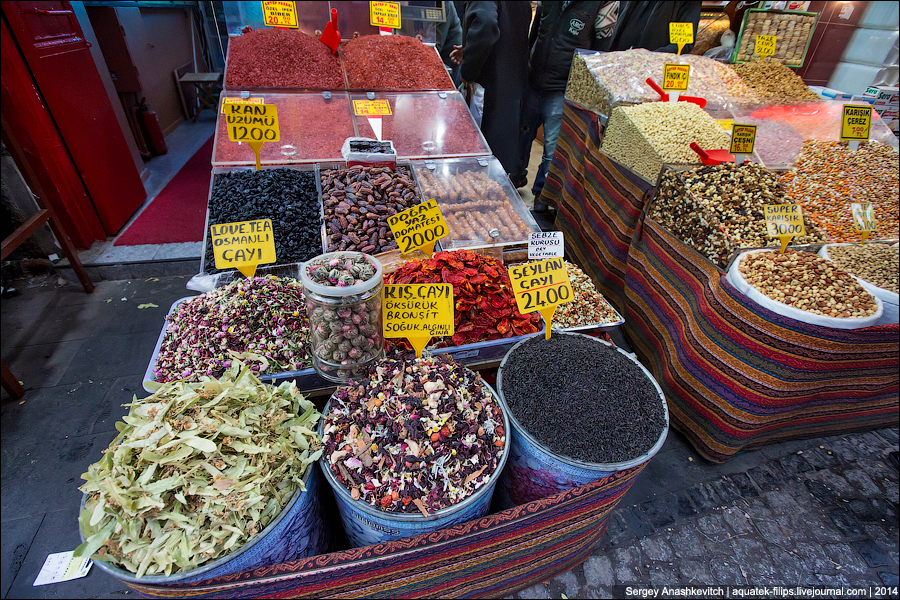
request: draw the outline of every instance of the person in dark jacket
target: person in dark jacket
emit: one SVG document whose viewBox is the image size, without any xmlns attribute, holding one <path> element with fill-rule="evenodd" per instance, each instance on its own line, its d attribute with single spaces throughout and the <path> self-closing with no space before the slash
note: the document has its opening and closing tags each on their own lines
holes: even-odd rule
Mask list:
<svg viewBox="0 0 900 600">
<path fill-rule="evenodd" d="M 688 22 L 693 23 L 695 38 L 700 18 L 702 1 L 667 1 L 663 2 L 645 1 L 628 1 L 623 3 L 614 32 L 604 43 L 600 50 L 609 51 L 621 51 L 633 48 L 641 48 L 658 52 L 677 53 L 677 46 L 669 42 L 669 22 Z M 693 44 L 684 46 L 682 53 L 687 54 L 693 48 Z"/>
<path fill-rule="evenodd" d="M 463 23 L 463 45 L 451 54 L 451 58 L 461 59 L 460 77 L 465 81 L 478 83 L 484 87 L 484 105 L 481 130 L 495 157 L 500 161 L 508 174 L 517 167 L 521 105 L 526 85 L 528 54 L 528 29 L 531 18 L 531 3 L 518 1 L 466 1 Z"/>
<path fill-rule="evenodd" d="M 544 212 L 548 209 L 539 199 L 554 152 L 562 119 L 565 90 L 575 49 L 599 49 L 604 40 L 612 34 L 617 18 L 619 1 L 540 2 L 529 38 L 531 50 L 528 74 L 528 84 L 521 122 L 522 130 L 518 167 L 511 177 L 516 188 L 525 186 L 532 144 L 541 125 L 544 129 L 543 157 L 532 188 L 535 198 L 535 212 Z"/>
<path fill-rule="evenodd" d="M 460 83 L 460 67 L 451 60 L 450 55 L 454 48 L 462 43 L 462 29 L 461 22 L 455 8 L 455 3 L 448 1 L 445 5 L 446 9 L 444 21 L 437 24 L 436 33 L 436 41 L 435 46 L 445 65 L 451 69 L 450 74 L 453 81 L 454 85 L 458 87 Z"/>
</svg>

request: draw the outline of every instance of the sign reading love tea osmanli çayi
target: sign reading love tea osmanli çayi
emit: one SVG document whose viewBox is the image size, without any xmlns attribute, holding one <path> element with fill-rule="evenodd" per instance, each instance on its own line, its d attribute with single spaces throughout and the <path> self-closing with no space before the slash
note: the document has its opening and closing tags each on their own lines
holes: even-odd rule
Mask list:
<svg viewBox="0 0 900 600">
<path fill-rule="evenodd" d="M 430 255 L 434 251 L 435 242 L 446 235 L 448 231 L 447 225 L 435 200 L 431 199 L 427 201 L 389 217 L 388 223 L 398 245 L 399 250 L 404 254 L 408 254 L 415 249 L 422 248 L 423 252 Z"/>
<path fill-rule="evenodd" d="M 272 223 L 270 219 L 230 223 L 210 226 L 211 239 L 213 247 L 216 268 L 222 270 L 237 269 L 247 277 L 252 277 L 258 265 L 276 262 L 276 255 Z"/>
<path fill-rule="evenodd" d="M 509 274 L 518 309 L 523 314 L 539 311 L 545 322 L 545 338 L 549 339 L 553 315 L 558 305 L 572 301 L 574 296 L 563 258 L 554 258 L 542 261 L 519 264 L 509 267 Z"/>
<path fill-rule="evenodd" d="M 454 332 L 454 301 L 453 286 L 449 284 L 385 284 L 382 291 L 383 313 L 383 332 L 385 338 L 397 338 L 404 337 L 408 339 L 419 357 L 432 337 L 452 336 Z"/>
</svg>

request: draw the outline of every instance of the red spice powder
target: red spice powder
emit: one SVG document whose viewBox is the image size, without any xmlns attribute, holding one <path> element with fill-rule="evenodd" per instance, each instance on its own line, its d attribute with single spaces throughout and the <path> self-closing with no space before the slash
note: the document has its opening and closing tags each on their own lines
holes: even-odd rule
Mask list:
<svg viewBox="0 0 900 600">
<path fill-rule="evenodd" d="M 225 83 L 226 90 L 244 87 L 271 87 L 325 89 L 343 89 L 345 85 L 339 61 L 324 44 L 314 37 L 295 30 L 270 28 L 250 31 L 231 40 L 228 53 L 227 77 Z"/>
<path fill-rule="evenodd" d="M 449 94 L 444 100 L 436 93 L 417 95 L 401 95 L 390 99 L 392 115 L 382 116 L 382 140 L 392 140 L 399 157 L 436 156 L 448 156 L 464 154 L 489 154 L 490 150 L 482 140 L 468 109 L 459 94 Z M 367 117 L 355 116 L 358 133 L 363 137 L 375 137 Z"/>
<path fill-rule="evenodd" d="M 443 63 L 435 50 L 412 37 L 397 35 L 386 36 L 367 35 L 341 43 L 350 89 L 383 90 L 450 90 L 454 87 Z"/>
<path fill-rule="evenodd" d="M 330 99 L 324 99 L 320 93 L 304 94 L 287 94 L 265 97 L 265 103 L 277 105 L 278 110 L 280 141 L 263 143 L 260 154 L 263 163 L 288 163 L 317 160 L 342 160 L 341 147 L 345 139 L 355 135 L 347 95 L 334 93 Z M 229 142 L 227 129 L 228 125 L 226 116 L 220 114 L 218 118 L 214 164 L 229 165 L 255 162 L 254 153 L 247 143 Z"/>
</svg>

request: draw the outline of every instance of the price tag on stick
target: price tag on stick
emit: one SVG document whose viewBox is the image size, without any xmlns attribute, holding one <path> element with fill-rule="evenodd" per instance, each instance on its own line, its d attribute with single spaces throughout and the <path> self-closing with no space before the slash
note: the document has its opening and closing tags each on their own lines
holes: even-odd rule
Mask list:
<svg viewBox="0 0 900 600">
<path fill-rule="evenodd" d="M 383 333 L 385 338 L 407 338 L 415 350 L 417 357 L 421 358 L 422 352 L 432 338 L 454 335 L 454 301 L 453 286 L 449 284 L 385 284 L 383 288 L 382 296 L 383 308 Z"/>
<path fill-rule="evenodd" d="M 871 203 L 851 203 L 851 212 L 855 230 L 861 234 L 861 242 L 865 243 L 871 232 L 877 229 L 877 223 L 873 207 Z"/>
<path fill-rule="evenodd" d="M 402 254 L 408 254 L 413 250 L 421 248 L 423 252 L 429 255 L 433 253 L 436 241 L 448 234 L 448 227 L 435 200 L 431 199 L 395 215 L 388 216 L 388 223 Z"/>
<path fill-rule="evenodd" d="M 400 2 L 373 1 L 369 1 L 370 15 L 370 25 L 377 27 L 384 27 L 392 29 L 401 29 L 400 6 Z"/>
<path fill-rule="evenodd" d="M 260 152 L 263 142 L 269 142 L 280 141 L 280 133 L 278 120 L 277 109 L 276 105 L 225 103 L 224 107 L 229 141 L 236 142 L 246 142 L 254 152 L 257 170 L 260 170 Z"/>
<path fill-rule="evenodd" d="M 777 205 L 764 205 L 764 211 L 768 237 L 778 237 L 781 242 L 780 253 L 784 253 L 787 246 L 793 237 L 805 235 L 805 229 L 801 206 L 797 204 L 781 204 Z"/>
<path fill-rule="evenodd" d="M 754 149 L 757 126 L 753 125 L 734 124 L 732 128 L 732 134 L 729 153 L 735 156 L 735 163 L 740 164 L 744 162 L 752 154 Z"/>
<path fill-rule="evenodd" d="M 848 105 L 843 105 L 840 136 L 841 141 L 849 141 L 851 149 L 856 149 L 860 141 L 868 141 L 870 134 L 873 107 L 870 105 Z"/>
<path fill-rule="evenodd" d="M 210 226 L 211 239 L 213 246 L 216 268 L 223 270 L 236 268 L 248 278 L 253 276 L 258 265 L 276 262 L 276 256 L 272 224 L 270 219 L 257 220 L 231 223 Z"/>
<path fill-rule="evenodd" d="M 693 30 L 693 23 L 685 23 L 669 23 L 670 43 L 678 46 L 677 54 L 680 55 L 685 45 L 694 43 Z"/>
<path fill-rule="evenodd" d="M 662 86 L 663 90 L 669 92 L 669 102 L 677 102 L 679 93 L 688 89 L 691 67 L 689 64 L 672 63 L 665 63 Z"/>
<path fill-rule="evenodd" d="M 509 273 L 519 313 L 525 314 L 537 311 L 541 314 L 545 322 L 545 340 L 550 338 L 552 320 L 557 306 L 572 301 L 574 297 L 563 258 L 555 258 L 542 261 L 516 265 L 509 267 Z"/>
<path fill-rule="evenodd" d="M 777 37 L 773 35 L 757 35 L 755 40 L 754 53 L 762 58 L 768 56 L 774 56 Z"/>
<path fill-rule="evenodd" d="M 298 28 L 298 22 L 295 2 L 291 1 L 261 1 L 265 25 L 283 28 Z"/>
</svg>

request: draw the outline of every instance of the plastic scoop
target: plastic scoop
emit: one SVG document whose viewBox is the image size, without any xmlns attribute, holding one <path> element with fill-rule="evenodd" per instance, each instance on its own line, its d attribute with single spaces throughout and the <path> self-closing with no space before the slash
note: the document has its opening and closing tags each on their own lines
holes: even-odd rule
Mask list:
<svg viewBox="0 0 900 600">
<path fill-rule="evenodd" d="M 669 94 L 665 91 L 651 78 L 647 78 L 646 83 L 655 91 L 660 95 L 661 100 L 665 102 L 669 100 Z M 706 99 L 699 97 L 680 95 L 679 94 L 678 101 L 681 101 L 693 103 L 697 105 L 701 108 L 705 107 L 707 103 Z"/>
<path fill-rule="evenodd" d="M 320 41 L 330 48 L 333 54 L 337 51 L 341 40 L 339 31 L 337 27 L 336 16 L 337 10 L 334 8 L 331 9 L 331 20 L 326 25 L 325 29 L 320 37 Z"/>
<path fill-rule="evenodd" d="M 734 162 L 735 160 L 734 156 L 724 149 L 709 150 L 705 150 L 699 146 L 696 142 L 692 142 L 689 147 L 700 157 L 701 161 L 704 165 L 717 165 L 726 162 Z"/>
</svg>

